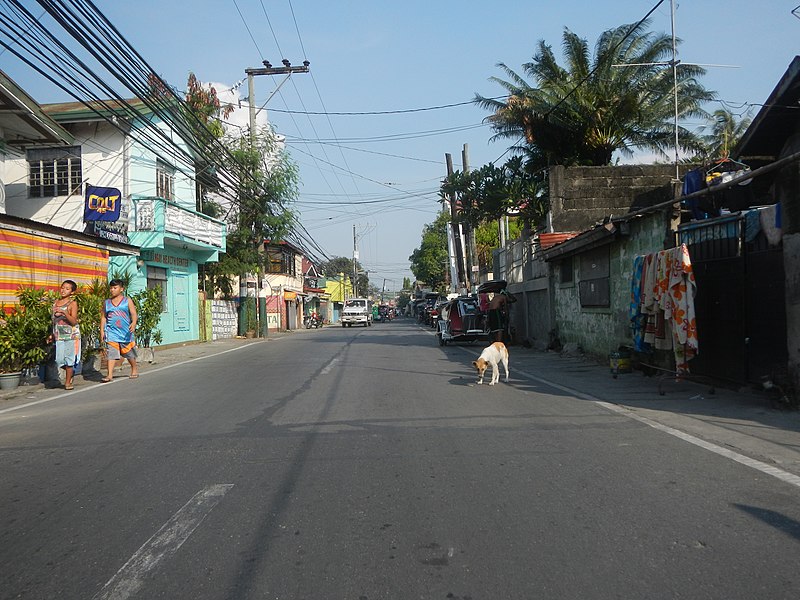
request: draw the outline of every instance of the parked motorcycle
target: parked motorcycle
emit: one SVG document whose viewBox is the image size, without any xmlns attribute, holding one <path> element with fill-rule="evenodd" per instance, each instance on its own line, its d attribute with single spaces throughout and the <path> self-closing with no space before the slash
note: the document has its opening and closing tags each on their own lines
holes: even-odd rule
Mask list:
<svg viewBox="0 0 800 600">
<path fill-rule="evenodd" d="M 304 315 L 304 324 L 307 329 L 314 328 L 320 328 L 323 324 L 323 320 L 321 316 L 314 314 L 310 315 Z"/>
</svg>

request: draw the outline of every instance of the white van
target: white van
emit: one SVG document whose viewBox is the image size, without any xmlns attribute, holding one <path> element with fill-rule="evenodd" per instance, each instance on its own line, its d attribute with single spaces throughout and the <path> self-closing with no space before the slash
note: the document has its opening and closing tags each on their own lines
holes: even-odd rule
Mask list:
<svg viewBox="0 0 800 600">
<path fill-rule="evenodd" d="M 354 324 L 361 324 L 365 326 L 371 326 L 373 321 L 371 301 L 365 298 L 352 298 L 344 301 L 344 306 L 341 319 L 342 327 L 351 326 Z"/>
</svg>

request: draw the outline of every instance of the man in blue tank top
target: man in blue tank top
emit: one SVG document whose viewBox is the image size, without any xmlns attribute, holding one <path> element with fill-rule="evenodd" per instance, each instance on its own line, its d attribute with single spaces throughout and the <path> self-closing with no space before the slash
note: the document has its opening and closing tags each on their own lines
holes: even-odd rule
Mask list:
<svg viewBox="0 0 800 600">
<path fill-rule="evenodd" d="M 113 279 L 109 283 L 110 298 L 105 300 L 101 313 L 100 336 L 101 344 L 105 344 L 108 366 L 107 376 L 103 378 L 101 382 L 110 382 L 113 378 L 113 373 L 117 363 L 123 358 L 127 359 L 131 367 L 130 378 L 138 378 L 138 371 L 137 358 L 134 332 L 138 318 L 135 305 L 129 298 L 124 295 L 124 283 L 118 279 Z"/>
</svg>

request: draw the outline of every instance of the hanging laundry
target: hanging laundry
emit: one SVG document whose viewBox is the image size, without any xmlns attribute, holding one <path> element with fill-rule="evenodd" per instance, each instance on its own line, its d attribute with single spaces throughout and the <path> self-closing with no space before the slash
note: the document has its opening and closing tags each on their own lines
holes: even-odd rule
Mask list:
<svg viewBox="0 0 800 600">
<path fill-rule="evenodd" d="M 782 229 L 780 225 L 780 203 L 767 207 L 760 211 L 760 223 L 770 246 L 777 246 L 780 242 L 782 238 Z"/>
<path fill-rule="evenodd" d="M 685 196 L 698 191 L 706 187 L 705 182 L 705 171 L 701 167 L 687 172 L 684 178 L 682 186 L 682 195 Z M 699 198 L 692 198 L 683 201 L 684 205 L 690 210 L 693 219 L 698 220 L 708 218 L 708 214 L 699 208 Z"/>
<path fill-rule="evenodd" d="M 694 298 L 696 294 L 696 284 L 688 250 L 684 243 L 680 246 L 669 251 L 669 280 L 665 306 L 665 317 L 672 322 L 673 348 L 676 364 L 676 370 L 680 373 L 689 373 L 688 361 L 698 353 L 698 342 Z"/>
<path fill-rule="evenodd" d="M 643 351 L 649 346 L 673 352 L 677 373 L 689 374 L 688 361 L 697 355 L 699 347 L 697 333 L 694 299 L 696 292 L 696 284 L 687 246 L 683 243 L 680 247 L 636 257 L 634 261 L 630 314 L 632 322 L 635 349 Z M 637 284 L 639 290 L 638 314 L 635 305 Z M 638 285 L 636 279 L 641 270 L 641 279 Z"/>
<path fill-rule="evenodd" d="M 745 241 L 749 243 L 754 241 L 761 229 L 760 214 L 761 211 L 757 209 L 746 211 L 745 216 Z"/>
<path fill-rule="evenodd" d="M 642 313 L 648 315 L 645 327 L 644 341 L 657 349 L 672 349 L 669 322 L 665 320 L 661 300 L 667 287 L 664 257 L 664 250 L 658 253 L 649 255 L 649 260 L 646 259 L 645 264 L 647 268 L 646 277 L 646 287 L 643 287 L 642 300 Z"/>
<path fill-rule="evenodd" d="M 650 346 L 644 342 L 644 331 L 647 319 L 647 315 L 643 314 L 641 308 L 641 297 L 645 257 L 641 255 L 635 257 L 634 260 L 631 284 L 631 297 L 629 309 L 629 315 L 633 334 L 634 350 L 640 352 L 650 352 Z"/>
</svg>

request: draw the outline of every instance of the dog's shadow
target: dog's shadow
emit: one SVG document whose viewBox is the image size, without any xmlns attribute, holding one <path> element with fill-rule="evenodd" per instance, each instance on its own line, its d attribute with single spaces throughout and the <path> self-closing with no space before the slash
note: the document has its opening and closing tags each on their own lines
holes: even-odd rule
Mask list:
<svg viewBox="0 0 800 600">
<path fill-rule="evenodd" d="M 477 386 L 477 375 L 463 375 L 451 378 L 449 383 L 452 385 L 464 387 L 473 387 Z"/>
</svg>

